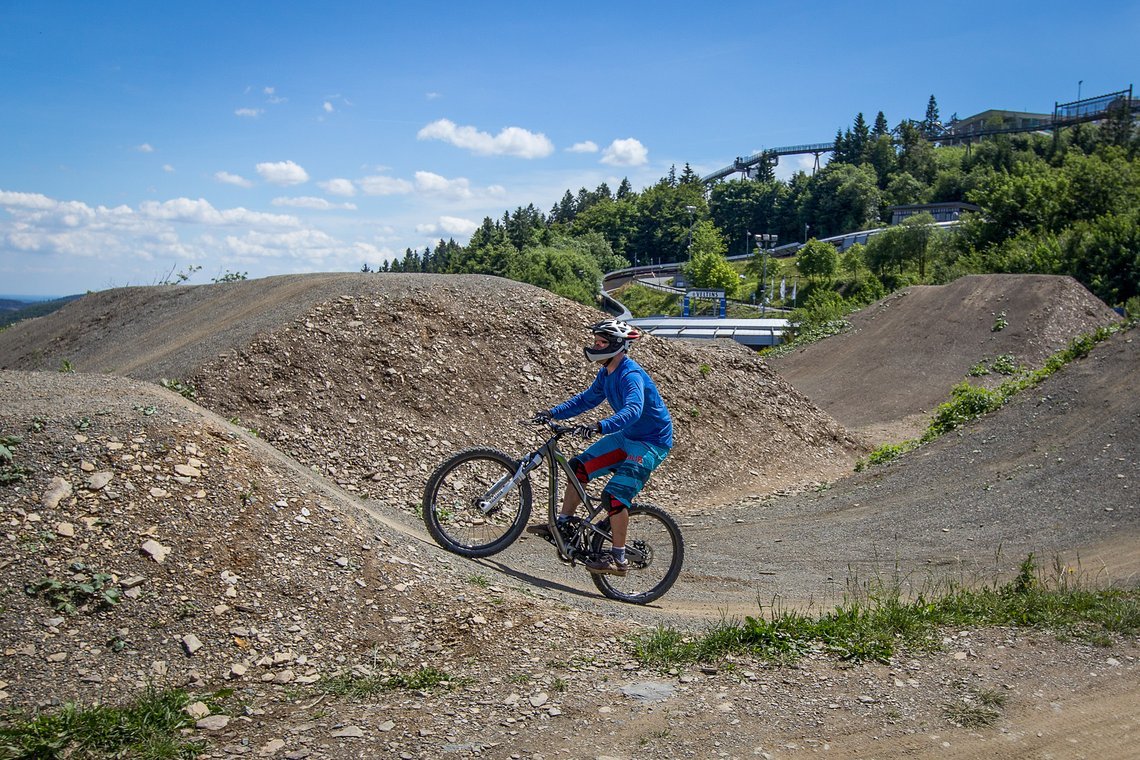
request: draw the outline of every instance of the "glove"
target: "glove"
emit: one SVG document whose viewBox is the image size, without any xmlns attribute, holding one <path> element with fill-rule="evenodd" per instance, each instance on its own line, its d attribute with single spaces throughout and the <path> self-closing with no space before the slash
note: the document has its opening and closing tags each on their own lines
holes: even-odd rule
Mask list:
<svg viewBox="0 0 1140 760">
<path fill-rule="evenodd" d="M 587 440 L 600 433 L 600 427 L 597 423 L 585 425 L 585 424 L 575 426 L 572 431 L 573 435 Z"/>
<path fill-rule="evenodd" d="M 549 410 L 540 410 L 534 414 L 530 421 L 535 424 L 543 424 L 548 422 L 553 418 Z"/>
</svg>

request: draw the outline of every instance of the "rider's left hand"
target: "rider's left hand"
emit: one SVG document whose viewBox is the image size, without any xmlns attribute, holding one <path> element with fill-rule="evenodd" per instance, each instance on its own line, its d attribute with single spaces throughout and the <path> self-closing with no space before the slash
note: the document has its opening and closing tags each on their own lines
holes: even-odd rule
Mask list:
<svg viewBox="0 0 1140 760">
<path fill-rule="evenodd" d="M 574 427 L 572 434 L 576 436 L 587 440 L 600 433 L 600 425 L 596 423 L 592 424 L 581 424 Z"/>
</svg>

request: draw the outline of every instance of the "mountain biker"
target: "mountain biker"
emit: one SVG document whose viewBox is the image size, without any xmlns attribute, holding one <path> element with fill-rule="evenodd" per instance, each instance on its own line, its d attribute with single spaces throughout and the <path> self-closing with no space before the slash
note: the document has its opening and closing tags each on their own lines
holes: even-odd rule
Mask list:
<svg viewBox="0 0 1140 760">
<path fill-rule="evenodd" d="M 533 418 L 536 422 L 570 418 L 608 402 L 614 413 L 597 423 L 576 426 L 575 433 L 587 438 L 599 433 L 604 436 L 569 461 L 579 482 L 583 484 L 598 477 L 613 474 L 602 492 L 602 503 L 607 508 L 612 536 L 612 550 L 584 564 L 591 573 L 624 576 L 630 567 L 625 555 L 625 544 L 629 521 L 628 507 L 645 485 L 651 473 L 667 456 L 673 444 L 673 428 L 671 416 L 653 381 L 646 371 L 627 355 L 630 344 L 641 336 L 635 328 L 617 319 L 608 319 L 589 326 L 594 345 L 583 348 L 586 358 L 602 365 L 590 387 L 551 409 L 538 411 Z M 580 501 L 577 490 L 568 482 L 557 522 L 560 529 L 566 528 Z M 550 537 L 548 524 L 529 526 L 528 533 Z"/>
</svg>

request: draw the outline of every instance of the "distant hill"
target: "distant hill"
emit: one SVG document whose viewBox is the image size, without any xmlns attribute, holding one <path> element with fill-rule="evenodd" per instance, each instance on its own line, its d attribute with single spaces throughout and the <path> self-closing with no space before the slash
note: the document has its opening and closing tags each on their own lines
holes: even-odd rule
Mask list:
<svg viewBox="0 0 1140 760">
<path fill-rule="evenodd" d="M 77 294 L 46 301 L 32 302 L 0 297 L 0 328 L 22 320 L 47 315 L 57 310 L 68 303 L 80 298 L 83 294 Z"/>
</svg>

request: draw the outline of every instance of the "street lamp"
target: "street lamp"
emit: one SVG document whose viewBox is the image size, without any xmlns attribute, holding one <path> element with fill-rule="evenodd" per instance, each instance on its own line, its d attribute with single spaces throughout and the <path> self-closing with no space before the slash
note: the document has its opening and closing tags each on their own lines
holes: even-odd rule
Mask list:
<svg viewBox="0 0 1140 760">
<path fill-rule="evenodd" d="M 808 237 L 810 228 L 810 224 L 805 223 L 804 228 L 804 238 L 803 242 L 806 244 Z"/>
<path fill-rule="evenodd" d="M 766 298 L 764 293 L 764 289 L 766 278 L 766 268 L 769 249 L 773 247 L 778 239 L 778 234 L 764 234 L 755 234 L 754 236 L 758 250 L 762 256 L 762 272 L 760 280 L 758 284 L 758 291 L 760 295 L 761 307 L 761 315 L 766 314 Z M 769 244 L 768 248 L 765 247 L 765 243 Z"/>
<path fill-rule="evenodd" d="M 684 206 L 690 217 L 690 221 L 688 237 L 688 255 L 691 262 L 691 253 L 692 231 L 696 207 L 692 205 L 688 205 Z"/>
</svg>

